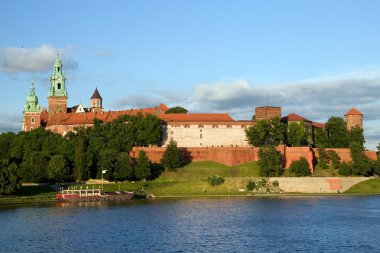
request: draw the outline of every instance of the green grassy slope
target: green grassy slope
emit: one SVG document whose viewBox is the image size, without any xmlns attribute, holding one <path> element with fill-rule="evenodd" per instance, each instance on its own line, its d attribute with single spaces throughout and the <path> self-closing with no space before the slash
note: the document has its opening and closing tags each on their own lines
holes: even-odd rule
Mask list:
<svg viewBox="0 0 380 253">
<path fill-rule="evenodd" d="M 360 183 L 355 185 L 346 191 L 345 193 L 360 194 L 380 194 L 380 179 L 369 179 L 371 180 L 364 181 Z"/>
</svg>

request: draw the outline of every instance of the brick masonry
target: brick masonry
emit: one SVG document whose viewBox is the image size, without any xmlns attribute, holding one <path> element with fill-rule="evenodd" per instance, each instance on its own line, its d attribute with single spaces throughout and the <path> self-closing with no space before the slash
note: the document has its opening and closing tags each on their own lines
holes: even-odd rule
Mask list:
<svg viewBox="0 0 380 253">
<path fill-rule="evenodd" d="M 258 152 L 259 148 L 255 147 L 193 147 L 191 148 L 181 148 L 191 161 L 204 161 L 209 160 L 230 166 L 233 166 L 249 162 L 258 161 Z M 318 153 L 316 149 L 312 149 L 308 147 L 290 147 L 278 146 L 277 149 L 285 156 L 285 168 L 288 169 L 292 162 L 298 160 L 302 157 L 305 157 L 309 163 L 310 169 L 313 173 L 313 160 L 318 157 Z M 144 150 L 147 154 L 148 157 L 152 162 L 159 163 L 164 153 L 166 148 L 162 147 L 134 147 L 130 153 L 133 158 L 137 158 L 139 151 Z M 325 149 L 328 150 L 335 150 L 341 158 L 341 160 L 347 162 L 351 161 L 350 150 L 348 149 Z M 366 151 L 365 153 L 369 159 L 377 159 L 377 153 L 374 151 Z"/>
</svg>

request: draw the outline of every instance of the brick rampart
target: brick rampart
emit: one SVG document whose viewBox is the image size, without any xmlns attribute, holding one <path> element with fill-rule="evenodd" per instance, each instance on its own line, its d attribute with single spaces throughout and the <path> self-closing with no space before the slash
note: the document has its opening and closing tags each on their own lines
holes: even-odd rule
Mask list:
<svg viewBox="0 0 380 253">
<path fill-rule="evenodd" d="M 340 158 L 341 160 L 341 162 L 347 162 L 345 163 L 351 162 L 352 159 L 351 158 L 350 149 L 348 148 L 326 148 L 325 150 L 327 151 L 332 150 L 336 152 Z M 376 160 L 377 158 L 377 152 L 375 151 L 365 151 L 364 153 L 368 158 L 372 160 Z M 314 151 L 316 159 L 317 158 L 319 157 L 318 151 L 319 150 L 315 148 Z"/>
<path fill-rule="evenodd" d="M 190 161 L 205 161 L 209 160 L 230 166 L 233 166 L 249 162 L 258 161 L 258 152 L 259 148 L 255 147 L 191 147 L 189 148 L 181 148 Z M 285 168 L 288 169 L 292 162 L 299 160 L 301 157 L 305 157 L 309 163 L 310 169 L 313 173 L 313 163 L 314 157 L 318 157 L 318 153 L 316 149 L 312 149 L 308 147 L 290 147 L 278 146 L 277 150 L 283 154 L 285 159 Z M 144 150 L 151 161 L 159 164 L 166 149 L 165 147 L 134 147 L 130 153 L 133 158 L 137 158 L 139 151 Z M 334 150 L 340 156 L 342 161 L 348 162 L 351 161 L 350 150 L 348 149 L 325 149 L 328 150 Z M 365 153 L 369 159 L 377 159 L 377 153 L 374 151 L 366 151 Z"/>
</svg>

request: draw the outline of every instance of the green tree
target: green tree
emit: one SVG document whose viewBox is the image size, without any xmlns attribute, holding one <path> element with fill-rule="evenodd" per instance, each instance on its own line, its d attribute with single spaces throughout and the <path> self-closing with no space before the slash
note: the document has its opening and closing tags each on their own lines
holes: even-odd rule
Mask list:
<svg viewBox="0 0 380 253">
<path fill-rule="evenodd" d="M 296 147 L 303 146 L 307 145 L 307 139 L 305 133 L 305 126 L 303 122 L 297 123 L 299 122 L 289 122 L 287 128 L 287 145 L 290 146 Z"/>
<path fill-rule="evenodd" d="M 176 107 L 172 107 L 165 112 L 165 114 L 183 113 L 188 113 L 188 110 L 184 108 L 179 106 L 174 106 Z"/>
<path fill-rule="evenodd" d="M 327 164 L 329 160 L 329 156 L 324 147 L 322 146 L 321 146 L 317 148 L 318 156 L 318 166 L 323 169 L 328 169 L 328 165 Z"/>
<path fill-rule="evenodd" d="M 20 166 L 19 173 L 21 177 L 23 182 L 33 182 L 37 183 L 46 182 L 48 177 L 47 174 L 48 161 L 46 157 L 40 152 L 42 151 L 28 151 L 25 155 L 24 159 Z"/>
<path fill-rule="evenodd" d="M 341 164 L 341 160 L 338 154 L 333 150 L 328 150 L 327 152 L 328 158 L 331 162 L 332 165 L 334 169 L 339 169 L 339 168 Z"/>
<path fill-rule="evenodd" d="M 330 145 L 327 132 L 324 128 L 316 128 L 315 131 L 315 143 L 317 147 L 330 147 Z"/>
<path fill-rule="evenodd" d="M 292 162 L 289 168 L 291 172 L 295 174 L 297 176 L 310 176 L 311 174 L 310 167 L 308 162 L 305 157 L 302 157 L 297 161 Z"/>
<path fill-rule="evenodd" d="M 328 134 L 329 144 L 331 144 L 327 147 L 338 148 L 347 148 L 349 145 L 349 137 L 346 122 L 342 119 L 344 118 L 336 117 L 330 117 L 326 124 L 326 129 Z"/>
<path fill-rule="evenodd" d="M 183 155 L 181 151 L 177 146 L 177 143 L 172 139 L 171 139 L 163 155 L 161 162 L 165 169 L 167 169 L 170 171 L 174 171 L 178 168 L 182 167 L 183 163 Z"/>
<path fill-rule="evenodd" d="M 114 176 L 115 180 L 119 181 L 123 181 L 127 179 L 129 179 L 129 180 L 134 178 L 134 164 L 132 159 L 128 152 L 122 152 L 120 153 L 119 153 L 116 161 L 115 168 Z"/>
<path fill-rule="evenodd" d="M 20 182 L 20 178 L 18 174 L 18 167 L 16 163 L 9 163 L 8 159 L 4 159 L 0 161 L 0 195 L 13 193 L 21 186 Z"/>
<path fill-rule="evenodd" d="M 100 151 L 98 159 L 98 165 L 97 163 L 98 169 L 98 173 L 96 177 L 101 178 L 103 169 L 104 170 L 108 170 L 107 171 L 104 177 L 109 180 L 112 181 L 114 180 L 115 167 L 117 160 L 118 154 L 117 150 L 113 149 L 105 149 Z"/>
<path fill-rule="evenodd" d="M 147 179 L 150 175 L 150 161 L 149 161 L 145 151 L 141 150 L 140 149 L 139 154 L 136 160 L 136 164 L 135 175 L 138 180 L 145 179 Z"/>
<path fill-rule="evenodd" d="M 278 176 L 282 175 L 284 171 L 283 168 L 283 156 L 279 151 L 278 152 L 274 146 L 266 146 L 261 148 L 260 147 L 258 154 L 259 160 L 258 162 L 260 170 L 260 176 L 269 177 L 274 176 Z"/>
<path fill-rule="evenodd" d="M 58 182 L 63 182 L 69 179 L 71 174 L 67 161 L 64 156 L 60 155 L 53 155 L 48 164 L 47 173 L 48 177 L 51 181 Z"/>
<path fill-rule="evenodd" d="M 76 142 L 75 144 L 74 159 L 74 166 L 73 173 L 74 179 L 78 182 L 82 180 L 82 179 L 86 179 L 85 173 L 86 169 L 86 144 L 84 138 L 79 137 Z"/>
<path fill-rule="evenodd" d="M 358 175 L 369 176 L 371 173 L 371 169 L 369 165 L 369 160 L 364 154 L 364 149 L 363 147 L 360 143 L 354 142 L 350 144 L 350 152 L 352 160 L 352 174 L 354 175 Z"/>
<path fill-rule="evenodd" d="M 352 167 L 351 165 L 346 163 L 347 162 L 343 162 L 340 166 L 338 172 L 341 175 L 346 176 L 350 176 L 352 173 Z"/>
<path fill-rule="evenodd" d="M 10 152 L 11 146 L 16 136 L 14 133 L 10 132 L 6 133 L 4 133 L 0 134 L 0 160 L 3 159 L 9 159 L 10 157 Z"/>
<path fill-rule="evenodd" d="M 365 137 L 364 139 L 363 129 L 357 126 L 353 128 L 349 131 L 349 142 L 350 144 L 355 142 L 362 146 L 364 149 Z"/>
<path fill-rule="evenodd" d="M 284 127 L 279 118 L 277 117 L 270 120 L 261 120 L 256 122 L 256 125 L 247 128 L 245 131 L 248 142 L 251 146 L 262 147 L 268 145 L 274 145 L 276 146 L 282 143 L 284 138 Z"/>
</svg>

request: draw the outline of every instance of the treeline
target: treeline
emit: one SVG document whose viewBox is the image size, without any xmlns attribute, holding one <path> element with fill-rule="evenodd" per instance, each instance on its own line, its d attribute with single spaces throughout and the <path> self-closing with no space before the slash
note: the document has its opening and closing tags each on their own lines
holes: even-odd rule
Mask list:
<svg viewBox="0 0 380 253">
<path fill-rule="evenodd" d="M 149 114 L 145 116 L 140 114 L 136 116 L 122 116 L 106 124 L 99 120 L 95 120 L 93 128 L 78 128 L 75 133 L 71 131 L 63 137 L 39 127 L 31 132 L 9 133 L 0 134 L 0 193 L 9 193 L 21 182 L 57 182 L 78 181 L 102 177 L 102 171 L 107 171 L 103 177 L 110 180 L 141 179 L 148 178 L 151 174 L 150 169 L 151 165 L 144 152 L 140 152 L 139 157 L 135 160 L 130 157 L 129 152 L 134 146 L 143 146 L 158 145 L 161 140 L 161 121 L 155 116 Z M 1 189 L 6 186 L 10 189 Z"/>
<path fill-rule="evenodd" d="M 319 157 L 317 161 L 314 161 L 316 168 L 327 169 L 331 168 L 341 175 L 347 176 L 352 175 L 356 175 L 371 176 L 375 174 L 380 175 L 380 160 L 375 160 L 371 161 L 364 154 L 365 149 L 364 146 L 365 140 L 362 127 L 355 127 L 348 131 L 346 123 L 343 118 L 337 117 L 331 117 L 325 125 L 325 128 L 314 128 L 311 124 L 307 124 L 303 122 L 291 122 L 287 123 L 281 122 L 279 118 L 258 121 L 255 126 L 249 127 L 246 131 L 246 136 L 249 143 L 253 146 L 260 147 L 259 154 L 259 163 L 261 176 L 279 176 L 284 173 L 283 166 L 283 157 L 281 153 L 274 148 L 280 144 L 293 147 L 300 147 L 304 146 L 317 147 Z M 307 176 L 311 174 L 306 159 L 301 159 L 290 166 L 290 171 L 299 176 Z M 349 148 L 352 159 L 349 163 L 342 162 L 338 154 L 331 150 L 326 152 L 324 148 Z"/>
</svg>

